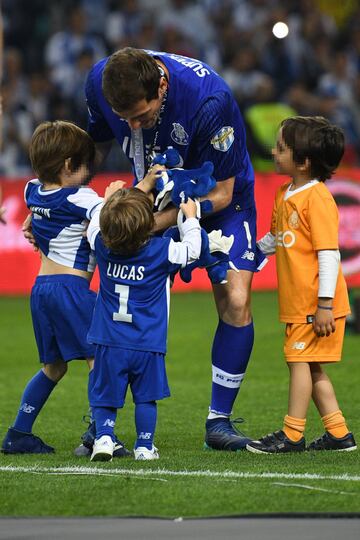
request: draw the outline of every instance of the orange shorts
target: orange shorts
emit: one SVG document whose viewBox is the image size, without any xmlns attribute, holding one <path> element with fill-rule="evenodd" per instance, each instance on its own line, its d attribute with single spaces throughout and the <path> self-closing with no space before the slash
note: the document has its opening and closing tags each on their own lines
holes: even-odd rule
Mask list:
<svg viewBox="0 0 360 540">
<path fill-rule="evenodd" d="M 342 349 L 344 337 L 346 317 L 342 317 L 335 320 L 336 328 L 335 332 L 329 336 L 319 337 L 315 334 L 312 324 L 305 324 L 287 323 L 285 330 L 284 354 L 287 362 L 316 362 L 320 363 L 337 362 L 341 360 Z"/>
</svg>

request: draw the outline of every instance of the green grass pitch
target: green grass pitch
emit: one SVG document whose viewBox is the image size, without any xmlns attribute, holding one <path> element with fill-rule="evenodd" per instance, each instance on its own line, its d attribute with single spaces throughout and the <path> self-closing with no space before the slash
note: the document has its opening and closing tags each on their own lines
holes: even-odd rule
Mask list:
<svg viewBox="0 0 360 540">
<path fill-rule="evenodd" d="M 261 456 L 245 452 L 235 453 L 203 451 L 204 425 L 209 401 L 211 373 L 210 354 L 212 337 L 216 324 L 215 308 L 210 293 L 173 294 L 172 299 L 167 367 L 172 397 L 159 403 L 158 425 L 155 442 L 160 452 L 160 460 L 147 463 L 126 459 L 104 464 L 91 464 L 87 458 L 75 458 L 73 451 L 84 428 L 81 419 L 86 412 L 87 366 L 82 362 L 72 362 L 67 375 L 54 391 L 34 427 L 34 432 L 56 447 L 56 454 L 49 456 L 6 456 L 0 453 L 0 514 L 4 516 L 151 516 L 176 517 L 240 515 L 257 513 L 360 512 L 359 450 L 348 453 L 305 453 L 297 455 Z M 256 337 L 252 358 L 234 410 L 234 417 L 240 416 L 246 419 L 242 430 L 251 436 L 258 437 L 281 427 L 287 404 L 287 369 L 282 356 L 283 326 L 278 322 L 276 297 L 274 293 L 253 293 L 253 307 Z M 1 373 L 0 378 L 0 434 L 1 440 L 14 418 L 25 382 L 38 370 L 37 354 L 33 335 L 27 298 L 0 298 Z M 360 379 L 359 336 L 348 334 L 345 340 L 343 359 L 340 365 L 327 367 L 335 387 L 341 407 L 355 436 L 360 440 L 359 396 Z M 125 408 L 119 412 L 116 431 L 131 449 L 135 438 L 132 401 L 129 395 Z M 322 424 L 312 404 L 308 416 L 306 437 L 309 441 L 322 433 Z"/>
</svg>

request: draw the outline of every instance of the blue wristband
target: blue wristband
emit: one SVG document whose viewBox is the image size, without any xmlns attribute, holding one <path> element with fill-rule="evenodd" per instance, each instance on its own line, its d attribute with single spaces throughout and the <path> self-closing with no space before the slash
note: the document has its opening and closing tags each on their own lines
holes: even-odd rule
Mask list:
<svg viewBox="0 0 360 540">
<path fill-rule="evenodd" d="M 316 306 L 320 309 L 327 310 L 332 310 L 333 308 L 334 307 L 324 306 L 318 305 Z"/>
</svg>

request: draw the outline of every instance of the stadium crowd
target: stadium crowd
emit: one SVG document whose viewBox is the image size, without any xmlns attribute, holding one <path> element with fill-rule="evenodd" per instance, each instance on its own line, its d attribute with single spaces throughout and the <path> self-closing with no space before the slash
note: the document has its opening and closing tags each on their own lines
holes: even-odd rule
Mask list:
<svg viewBox="0 0 360 540">
<path fill-rule="evenodd" d="M 280 120 L 294 113 L 305 115 L 322 115 L 343 128 L 346 136 L 346 152 L 343 164 L 355 165 L 360 163 L 360 9 L 358 1 L 282 0 L 63 0 L 2 0 L 4 31 L 4 63 L 2 87 L 3 105 L 3 147 L 0 157 L 0 175 L 16 177 L 30 173 L 28 146 L 34 128 L 43 120 L 68 119 L 85 128 L 87 114 L 84 93 L 84 84 L 88 72 L 94 62 L 120 48 L 127 46 L 158 50 L 197 58 L 209 64 L 221 74 L 231 87 L 247 123 L 249 151 L 257 168 L 265 170 L 271 166 L 270 146 Z M 115 147 L 106 163 L 107 170 L 126 170 L 129 166 Z M 271 31 L 276 21 L 286 22 L 290 33 L 283 39 L 277 39 Z"/>
</svg>

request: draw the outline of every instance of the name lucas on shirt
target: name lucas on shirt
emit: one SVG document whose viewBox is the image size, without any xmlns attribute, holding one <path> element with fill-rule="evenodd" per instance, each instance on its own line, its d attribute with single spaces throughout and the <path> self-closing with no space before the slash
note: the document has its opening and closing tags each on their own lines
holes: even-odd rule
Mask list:
<svg viewBox="0 0 360 540">
<path fill-rule="evenodd" d="M 143 279 L 144 275 L 145 267 L 143 266 L 131 266 L 108 262 L 107 271 L 107 276 L 120 279 L 138 281 Z"/>
</svg>

